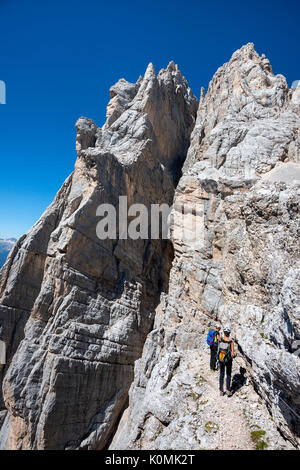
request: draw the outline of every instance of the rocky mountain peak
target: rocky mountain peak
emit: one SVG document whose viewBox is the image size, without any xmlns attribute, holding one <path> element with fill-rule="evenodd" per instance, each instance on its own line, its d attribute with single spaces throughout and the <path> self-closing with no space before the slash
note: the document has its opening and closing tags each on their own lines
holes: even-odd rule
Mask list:
<svg viewBox="0 0 300 470">
<path fill-rule="evenodd" d="M 188 149 L 190 135 L 194 126 L 198 103 L 179 71 L 162 71 L 156 76 L 153 65 L 149 64 L 144 77 L 134 85 L 121 78 L 111 89 L 105 125 L 100 129 L 93 120 L 82 117 L 76 123 L 76 147 L 78 156 L 73 173 L 66 181 L 53 202 L 37 223 L 18 243 L 1 272 L 0 311 L 0 337 L 7 346 L 7 358 L 9 366 L 2 367 L 0 377 L 3 381 L 3 393 L 0 397 L 1 416 L 5 418 L 0 439 L 2 447 L 11 448 L 69 449 L 76 448 L 102 449 L 107 444 L 115 424 L 126 403 L 129 387 L 133 379 L 133 363 L 141 354 L 145 338 L 151 328 L 161 292 L 166 291 L 173 253 L 170 240 L 123 237 L 123 229 L 118 226 L 114 238 L 99 238 L 97 230 L 99 205 L 108 203 L 119 211 L 119 196 L 127 196 L 128 207 L 135 203 L 143 204 L 150 212 L 152 204 L 172 204 L 175 185 Z"/>
<path fill-rule="evenodd" d="M 174 61 L 156 74 L 152 63 L 134 84 L 121 79 L 111 87 L 106 122 L 101 128 L 91 119 L 80 117 L 76 124 L 76 147 L 78 156 L 74 170 L 40 220 L 16 243 L 0 273 L 0 340 L 5 344 L 7 363 L 0 365 L 0 449 L 7 449 L 190 449 L 254 448 L 253 434 L 259 429 L 265 440 L 259 442 L 260 448 L 299 448 L 300 383 L 299 308 L 300 257 L 298 240 L 300 196 L 300 120 L 299 87 L 290 91 L 283 75 L 274 75 L 269 61 L 249 43 L 234 53 L 229 61 L 219 68 L 210 83 L 207 92 L 201 88 L 200 105 Z M 125 196 L 129 206 L 142 203 L 150 214 L 153 205 L 172 204 L 171 239 L 123 236 L 129 228 L 116 224 L 114 236 L 100 238 L 97 229 L 104 203 L 120 212 L 120 196 Z M 230 326 L 238 357 L 233 362 L 233 397 L 220 397 L 216 374 L 209 372 L 206 335 L 216 322 Z M 199 222 L 202 226 L 196 242 L 185 236 L 184 228 L 192 235 Z M 151 234 L 153 222 L 150 217 L 145 226 Z M 177 238 L 175 229 L 183 229 Z"/>
<path fill-rule="evenodd" d="M 264 55 L 259 56 L 251 43 L 235 52 L 229 62 L 220 67 L 213 77 L 206 94 L 202 88 L 198 113 L 182 175 L 175 191 L 173 225 L 171 229 L 174 254 L 167 295 L 162 294 L 153 329 L 146 341 L 141 359 L 135 363 L 135 379 L 129 391 L 129 406 L 123 416 L 110 449 L 200 449 L 253 449 L 255 445 L 251 438 L 259 428 L 264 439 L 258 445 L 275 449 L 299 447 L 299 392 L 300 375 L 298 302 L 297 286 L 299 282 L 299 250 L 296 233 L 299 222 L 299 192 L 300 132 L 299 109 L 293 102 L 284 76 L 274 76 L 269 62 Z M 233 400 L 219 397 L 216 373 L 209 373 L 209 358 L 205 351 L 207 330 L 215 327 L 216 322 L 229 326 L 239 355 L 234 362 L 233 382 L 238 389 Z M 174 236 L 186 219 L 181 214 L 183 203 L 189 215 L 189 230 L 202 220 L 202 231 L 196 243 L 185 237 Z M 241 379 L 245 387 L 236 384 Z"/>
<path fill-rule="evenodd" d="M 196 124 L 188 157 L 185 163 L 185 167 L 192 167 L 196 160 L 201 161 L 202 167 L 213 167 L 217 169 L 220 176 L 228 178 L 241 178 L 255 179 L 261 174 L 270 170 L 278 163 L 294 157 L 294 144 L 297 140 L 299 122 L 297 110 L 291 107 L 291 95 L 285 79 L 282 75 L 274 75 L 268 60 L 264 55 L 259 56 L 251 42 L 234 53 L 230 61 L 219 68 L 210 83 L 206 94 L 202 93 Z"/>
</svg>

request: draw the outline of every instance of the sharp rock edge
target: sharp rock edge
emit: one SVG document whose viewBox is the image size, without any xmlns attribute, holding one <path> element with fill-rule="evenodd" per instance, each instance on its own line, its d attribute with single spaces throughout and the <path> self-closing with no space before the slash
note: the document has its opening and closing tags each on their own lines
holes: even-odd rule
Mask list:
<svg viewBox="0 0 300 470">
<path fill-rule="evenodd" d="M 300 106 L 298 89 L 290 90 L 283 75 L 274 75 L 267 57 L 258 55 L 251 43 L 235 52 L 229 62 L 218 69 L 206 93 L 202 90 L 199 105 L 174 62 L 156 74 L 152 63 L 134 85 L 121 78 L 111 89 L 106 123 L 100 130 L 91 119 L 78 119 L 76 145 L 78 157 L 73 174 L 66 181 L 52 204 L 28 234 L 18 241 L 1 272 L 0 287 L 0 337 L 7 345 L 8 364 L 0 370 L 2 381 L 0 447 L 8 449 L 147 449 L 252 448 L 254 433 L 259 430 L 269 448 L 299 448 L 299 358 L 297 354 L 299 335 L 299 291 L 300 275 L 299 252 Z M 155 240 L 150 242 L 126 240 L 99 242 L 95 230 L 95 210 L 102 201 L 116 204 L 120 194 L 127 195 L 129 203 L 142 202 L 149 207 L 151 203 L 200 204 L 204 209 L 204 244 L 199 248 L 177 238 L 170 243 Z M 237 382 L 245 374 L 247 382 L 225 403 L 216 393 L 217 378 L 208 372 L 205 341 L 207 330 L 216 320 L 231 327 L 239 352 L 234 371 Z"/>
</svg>

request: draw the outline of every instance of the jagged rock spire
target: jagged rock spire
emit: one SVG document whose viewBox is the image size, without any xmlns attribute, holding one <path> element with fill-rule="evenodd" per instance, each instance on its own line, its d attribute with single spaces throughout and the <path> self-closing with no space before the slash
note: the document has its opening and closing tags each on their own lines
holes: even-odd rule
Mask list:
<svg viewBox="0 0 300 470">
<path fill-rule="evenodd" d="M 155 319 L 153 331 L 148 335 L 141 358 L 135 365 L 135 378 L 129 393 L 129 406 L 123 415 L 109 449 L 230 449 L 237 448 L 252 449 L 251 432 L 259 426 L 265 434 L 261 445 L 271 449 L 299 447 L 300 428 L 296 419 L 299 414 L 300 379 L 298 332 L 300 325 L 296 313 L 300 280 L 299 243 L 296 235 L 300 219 L 300 108 L 294 91 L 288 89 L 285 78 L 281 75 L 274 76 L 271 65 L 264 55 L 260 56 L 250 42 L 234 53 L 229 61 L 217 70 L 206 93 L 202 88 L 198 114 L 182 176 L 175 191 L 173 216 L 170 229 L 175 255 L 170 274 L 168 294 L 162 298 Z M 241 377 L 243 371 L 247 386 L 236 389 L 234 406 L 219 395 L 217 375 L 210 372 L 206 340 L 209 329 L 215 328 L 216 320 L 224 326 L 230 324 L 231 336 L 239 353 L 233 364 L 232 377 Z M 196 227 L 201 227 L 195 240 L 191 236 Z M 184 206 L 187 216 L 181 215 Z M 189 237 L 183 236 L 187 228 Z"/>
<path fill-rule="evenodd" d="M 178 72 L 157 77 L 151 62 L 143 76 L 134 85 L 121 78 L 110 90 L 111 99 L 107 111 L 107 122 L 99 129 L 93 120 L 82 117 L 76 123 L 77 136 L 76 145 L 78 156 L 73 174 L 69 177 L 51 205 L 33 228 L 19 240 L 1 273 L 0 294 L 0 338 L 7 346 L 9 367 L 5 370 L 0 408 L 3 431 L 0 435 L 0 448 L 45 449 L 101 449 L 107 444 L 117 419 L 125 404 L 133 377 L 133 364 L 141 354 L 145 338 L 151 327 L 161 292 L 166 291 L 172 255 L 170 241 L 121 238 L 119 225 L 115 238 L 101 240 L 97 234 L 97 211 L 100 204 L 110 204 L 118 211 L 119 196 L 127 197 L 128 206 L 135 203 L 143 204 L 150 211 L 152 204 L 172 204 L 176 181 L 186 154 L 190 135 L 195 122 L 198 103 L 185 82 L 181 80 L 182 93 L 176 92 L 180 78 Z"/>
</svg>

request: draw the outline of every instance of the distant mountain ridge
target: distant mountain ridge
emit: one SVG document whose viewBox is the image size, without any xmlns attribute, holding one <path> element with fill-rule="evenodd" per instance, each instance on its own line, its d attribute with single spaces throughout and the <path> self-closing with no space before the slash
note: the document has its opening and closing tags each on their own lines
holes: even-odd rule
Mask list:
<svg viewBox="0 0 300 470">
<path fill-rule="evenodd" d="M 16 242 L 17 240 L 14 238 L 4 239 L 0 238 L 0 268 L 3 266 L 6 260 L 9 253 Z"/>
</svg>

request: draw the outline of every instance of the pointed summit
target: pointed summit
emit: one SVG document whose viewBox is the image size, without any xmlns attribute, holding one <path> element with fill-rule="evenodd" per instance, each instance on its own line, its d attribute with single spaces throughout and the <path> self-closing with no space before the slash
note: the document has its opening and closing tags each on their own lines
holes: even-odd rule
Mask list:
<svg viewBox="0 0 300 470">
<path fill-rule="evenodd" d="M 156 72 L 154 67 L 152 63 L 153 62 L 150 62 L 147 67 L 146 71 L 145 72 L 144 79 L 154 77 L 156 77 Z"/>
<path fill-rule="evenodd" d="M 167 68 L 167 71 L 174 72 L 178 71 L 178 65 L 175 64 L 174 61 L 170 61 Z"/>
</svg>

